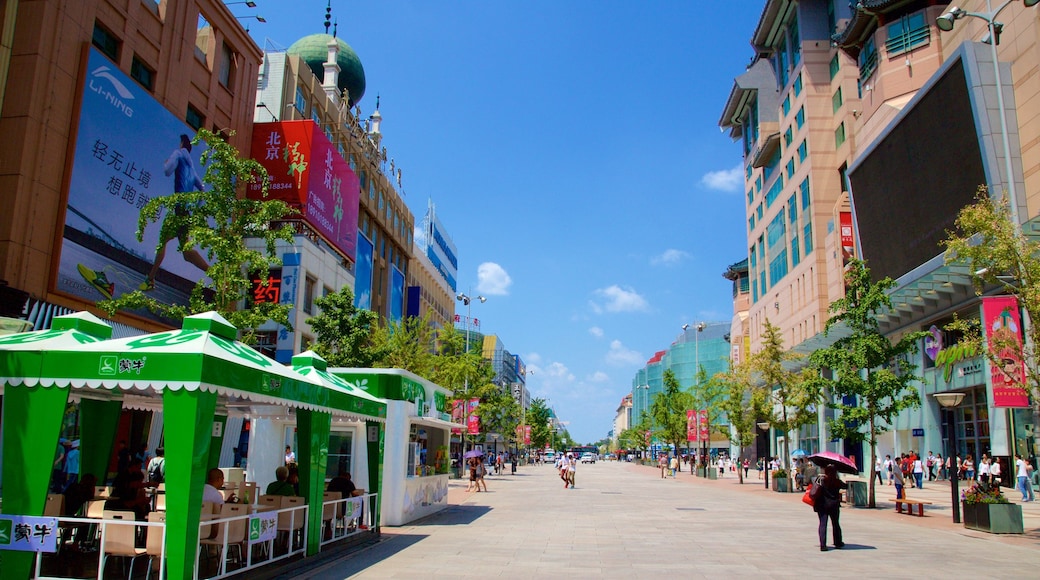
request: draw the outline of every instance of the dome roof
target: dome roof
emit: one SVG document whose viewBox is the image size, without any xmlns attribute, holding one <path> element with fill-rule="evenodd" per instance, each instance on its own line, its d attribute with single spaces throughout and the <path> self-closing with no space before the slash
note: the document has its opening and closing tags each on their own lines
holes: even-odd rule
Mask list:
<svg viewBox="0 0 1040 580">
<path fill-rule="evenodd" d="M 338 86 L 341 91 L 345 89 L 349 91 L 349 106 L 353 106 L 360 101 L 364 94 L 366 85 L 364 69 L 359 58 L 352 48 L 342 39 L 336 38 L 339 48 L 337 62 L 341 70 L 339 75 Z M 324 64 L 328 56 L 328 41 L 334 37 L 327 34 L 314 34 L 302 38 L 291 45 L 287 50 L 287 54 L 300 56 L 309 67 L 319 80 L 324 80 Z"/>
</svg>

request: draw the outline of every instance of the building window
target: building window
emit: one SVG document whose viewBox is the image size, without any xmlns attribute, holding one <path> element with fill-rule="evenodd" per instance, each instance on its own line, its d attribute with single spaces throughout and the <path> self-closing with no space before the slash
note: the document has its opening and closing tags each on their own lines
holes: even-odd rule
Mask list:
<svg viewBox="0 0 1040 580">
<path fill-rule="evenodd" d="M 785 147 L 789 147 L 793 140 L 793 132 L 791 127 L 788 127 L 784 134 L 784 141 Z"/>
<path fill-rule="evenodd" d="M 747 192 L 747 202 L 749 206 L 753 202 L 754 196 L 754 189 L 749 189 Z"/>
<path fill-rule="evenodd" d="M 314 304 L 315 292 L 317 283 L 316 279 L 308 275 L 305 279 L 303 307 L 303 311 L 307 314 L 314 314 Z"/>
<path fill-rule="evenodd" d="M 840 67 L 840 63 L 838 54 L 835 54 L 832 58 L 830 62 L 830 78 L 832 81 L 839 71 Z"/>
<path fill-rule="evenodd" d="M 185 119 L 187 124 L 197 131 L 203 126 L 205 120 L 203 114 L 190 104 L 187 107 Z"/>
<path fill-rule="evenodd" d="M 795 163 L 793 158 L 788 161 L 786 168 L 786 173 L 789 180 L 793 175 L 795 171 Z"/>
<path fill-rule="evenodd" d="M 844 122 L 842 122 L 835 131 L 835 147 L 837 148 L 841 146 L 846 140 L 846 136 Z"/>
<path fill-rule="evenodd" d="M 790 94 L 783 100 L 782 107 L 783 117 L 789 114 L 791 105 Z"/>
<path fill-rule="evenodd" d="M 755 216 L 753 215 L 749 218 L 748 222 L 749 226 L 749 234 L 754 230 L 755 224 Z"/>
<path fill-rule="evenodd" d="M 763 204 L 759 204 L 757 208 L 756 213 L 758 220 L 762 220 L 764 213 L 764 206 Z"/>
<path fill-rule="evenodd" d="M 891 57 L 908 52 L 917 47 L 929 44 L 930 40 L 930 29 L 925 20 L 924 12 L 919 12 L 900 18 L 897 22 L 890 24 L 887 28 L 888 37 L 885 44 L 887 54 Z"/>
<path fill-rule="evenodd" d="M 803 230 L 804 253 L 806 257 L 813 251 L 812 229 L 811 218 L 807 215 L 806 223 Z"/>
<path fill-rule="evenodd" d="M 195 45 L 195 52 L 196 58 L 208 65 L 208 57 L 213 34 L 212 27 L 200 11 L 198 18 Z"/>
<path fill-rule="evenodd" d="M 797 220 L 798 212 L 796 195 L 792 195 L 789 199 L 787 204 L 788 210 L 788 217 L 789 223 L 792 227 L 797 224 Z"/>
<path fill-rule="evenodd" d="M 155 72 L 135 55 L 132 61 L 130 75 L 133 78 L 149 91 L 154 91 Z"/>
<path fill-rule="evenodd" d="M 842 88 L 838 87 L 837 91 L 833 94 L 832 99 L 832 112 L 836 113 L 842 106 L 843 102 Z"/>
<path fill-rule="evenodd" d="M 777 47 L 776 66 L 780 89 L 786 87 L 789 77 L 789 65 L 787 43 L 786 38 L 781 38 L 779 46 Z"/>
<path fill-rule="evenodd" d="M 775 286 L 788 272 L 787 251 L 786 246 L 770 263 L 769 271 L 770 285 Z"/>
<path fill-rule="evenodd" d="M 801 209 L 803 213 L 807 213 L 810 205 L 810 187 L 808 177 L 800 184 L 801 200 Z"/>
<path fill-rule="evenodd" d="M 297 87 L 294 102 L 294 106 L 301 115 L 305 114 L 307 105 L 307 100 L 301 87 Z"/>
<path fill-rule="evenodd" d="M 784 185 L 784 179 L 782 174 L 780 174 L 772 186 L 767 192 L 765 196 L 765 201 L 766 207 L 770 207 L 782 192 Z"/>
<path fill-rule="evenodd" d="M 789 36 L 790 38 L 791 66 L 792 70 L 796 68 L 800 61 L 800 36 L 799 25 L 796 11 L 794 16 L 788 27 Z M 800 78 L 796 80 L 797 85 L 796 92 L 796 96 L 800 91 L 801 87 Z"/>
<path fill-rule="evenodd" d="M 807 156 L 807 143 L 804 139 L 799 145 L 797 149 L 798 154 L 799 162 L 804 162 Z"/>
<path fill-rule="evenodd" d="M 797 236 L 793 236 L 791 240 L 791 266 L 792 268 L 796 266 L 800 263 L 800 255 L 799 240 Z"/>
<path fill-rule="evenodd" d="M 92 44 L 104 54 L 114 61 L 118 61 L 120 42 L 114 35 L 100 25 L 99 23 L 95 22 L 92 38 Z"/>
<path fill-rule="evenodd" d="M 872 35 L 865 41 L 860 53 L 858 60 L 861 81 L 865 81 L 871 77 L 876 70 L 878 58 L 876 44 Z"/>
<path fill-rule="evenodd" d="M 220 66 L 218 71 L 219 77 L 219 82 L 226 88 L 231 89 L 234 85 L 237 62 L 237 56 L 226 43 L 222 43 Z"/>
<path fill-rule="evenodd" d="M 793 85 L 793 92 L 796 97 L 800 95 L 802 88 L 802 78 L 800 73 L 796 78 Z"/>
<path fill-rule="evenodd" d="M 804 107 L 800 107 L 795 117 L 795 121 L 797 129 L 801 129 L 804 123 L 805 115 L 804 111 Z"/>
</svg>

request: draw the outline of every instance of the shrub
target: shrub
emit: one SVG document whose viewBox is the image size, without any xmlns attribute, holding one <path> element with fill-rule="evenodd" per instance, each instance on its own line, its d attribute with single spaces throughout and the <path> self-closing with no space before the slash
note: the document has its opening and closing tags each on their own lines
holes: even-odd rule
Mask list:
<svg viewBox="0 0 1040 580">
<path fill-rule="evenodd" d="M 1002 494 L 999 486 L 984 482 L 978 482 L 962 492 L 962 499 L 966 505 L 989 504 L 1007 504 L 1011 502 Z"/>
</svg>

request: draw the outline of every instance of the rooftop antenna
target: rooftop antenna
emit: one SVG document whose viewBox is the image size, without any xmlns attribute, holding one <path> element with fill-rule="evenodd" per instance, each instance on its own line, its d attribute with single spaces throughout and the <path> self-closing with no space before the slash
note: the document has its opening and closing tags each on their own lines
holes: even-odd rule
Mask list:
<svg viewBox="0 0 1040 580">
<path fill-rule="evenodd" d="M 338 23 L 338 18 L 337 21 L 334 22 L 333 27 L 333 37 L 337 37 Z"/>
<path fill-rule="evenodd" d="M 324 23 L 325 33 L 328 34 L 331 23 L 331 0 L 328 0 L 326 11 L 325 19 Z"/>
</svg>

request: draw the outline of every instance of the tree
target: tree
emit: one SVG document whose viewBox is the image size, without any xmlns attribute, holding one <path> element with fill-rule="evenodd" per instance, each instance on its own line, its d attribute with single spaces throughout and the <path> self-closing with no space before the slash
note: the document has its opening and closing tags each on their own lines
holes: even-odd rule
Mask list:
<svg viewBox="0 0 1040 580">
<path fill-rule="evenodd" d="M 1025 236 L 1020 227 L 1015 224 L 1007 196 L 997 199 L 991 198 L 987 187 L 981 186 L 977 190 L 976 202 L 961 209 L 955 223 L 955 229 L 943 243 L 946 249 L 945 260 L 948 264 L 966 265 L 978 294 L 986 288 L 999 288 L 1005 293 L 1017 297 L 1019 305 L 1025 312 L 1022 323 L 1027 340 L 995 342 L 985 349 L 981 333 L 975 333 L 962 340 L 962 345 L 985 354 L 992 363 L 1001 363 L 996 354 L 1007 349 L 1017 352 L 1019 360 L 1025 361 L 1025 377 L 1007 376 L 1031 394 L 1035 426 L 1040 424 L 1040 359 L 1036 350 L 1040 344 L 1040 291 L 1040 244 Z"/>
<path fill-rule="evenodd" d="M 651 407 L 651 413 L 657 426 L 656 432 L 662 440 L 673 445 L 676 453 L 678 453 L 680 443 L 685 443 L 687 439 L 687 410 L 693 406 L 693 397 L 681 389 L 679 382 L 674 373 L 671 369 L 666 369 L 663 375 L 663 391 L 656 396 Z"/>
<path fill-rule="evenodd" d="M 534 448 L 539 449 L 543 449 L 550 445 L 552 440 L 550 422 L 551 413 L 544 398 L 536 398 L 531 401 L 531 404 L 526 414 L 526 419 L 531 428 L 531 443 Z"/>
<path fill-rule="evenodd" d="M 354 303 L 354 295 L 350 288 L 344 286 L 340 291 L 315 299 L 319 314 L 306 320 L 314 332 L 317 339 L 312 350 L 324 358 L 330 367 L 370 368 L 385 357 L 385 350 L 375 345 L 373 335 L 378 316 L 375 312 L 365 309 L 358 309 Z"/>
<path fill-rule="evenodd" d="M 148 226 L 162 219 L 157 256 L 165 255 L 166 245 L 184 231 L 183 239 L 178 239 L 178 251 L 189 252 L 196 246 L 205 254 L 205 261 L 197 254 L 198 267 L 209 265 L 191 291 L 188 305 L 168 304 L 149 295 L 154 281 L 145 283 L 144 288 L 96 304 L 110 317 L 120 310 L 145 309 L 160 316 L 177 320 L 213 309 L 239 329 L 245 342 L 251 341 L 257 328 L 270 320 L 292 329 L 288 315 L 293 305 L 268 302 L 247 302 L 251 288 L 250 273 L 267 278 L 270 267 L 282 264 L 276 253 L 277 240 L 293 242 L 293 230 L 289 224 L 276 228 L 271 225 L 295 212 L 282 201 L 248 199 L 238 194 L 241 188 L 260 182 L 263 197 L 267 196 L 269 179 L 263 165 L 251 159 L 241 159 L 234 147 L 212 132 L 202 129 L 192 142 L 195 146 L 203 142 L 207 147 L 200 158 L 206 169 L 202 182 L 210 187 L 204 191 L 179 192 L 151 199 L 141 210 L 136 235 L 140 243 Z M 261 239 L 264 244 L 264 251 L 249 249 L 245 239 Z"/>
<path fill-rule="evenodd" d="M 706 411 L 708 416 L 709 440 L 702 443 L 707 447 L 710 443 L 712 426 L 718 425 L 724 412 L 720 406 L 726 390 L 724 385 L 709 379 L 703 366 L 699 366 L 695 385 L 691 387 L 691 408 Z M 706 466 L 707 466 L 707 457 L 703 457 Z"/>
<path fill-rule="evenodd" d="M 751 367 L 764 385 L 771 390 L 764 408 L 765 416 L 771 427 L 784 434 L 783 447 L 784 464 L 787 468 L 788 490 L 795 491 L 791 484 L 792 474 L 790 463 L 790 436 L 803 426 L 816 420 L 815 407 L 816 401 L 807 385 L 808 373 L 789 370 L 784 367 L 785 363 L 799 360 L 799 356 L 792 352 L 784 350 L 780 330 L 767 319 L 762 337 L 763 349 L 751 356 Z"/>
<path fill-rule="evenodd" d="M 735 365 L 731 364 L 728 371 L 714 375 L 711 380 L 721 386 L 723 393 L 718 407 L 726 414 L 731 427 L 730 436 L 731 442 L 739 447 L 742 455 L 744 449 L 752 445 L 756 437 L 758 420 L 765 415 L 763 410 L 770 394 L 767 389 L 753 380 L 751 365 L 747 360 Z M 738 467 L 738 475 L 743 484 L 743 470 Z"/>
<path fill-rule="evenodd" d="M 430 323 L 430 316 L 428 312 L 424 317 L 405 317 L 397 321 L 385 321 L 373 331 L 373 341 L 383 356 L 374 366 L 385 368 L 398 368 L 407 370 L 419 376 L 432 380 L 438 360 L 436 350 L 436 331 Z"/>
<path fill-rule="evenodd" d="M 891 300 L 886 291 L 896 284 L 889 277 L 872 283 L 869 270 L 862 261 L 852 260 L 845 275 L 845 296 L 829 304 L 831 314 L 824 329 L 825 337 L 839 324 L 851 333 L 835 341 L 831 346 L 817 350 L 810 357 L 811 366 L 816 372 L 811 384 L 820 397 L 828 390 L 831 397 L 822 397 L 830 407 L 838 410 L 841 414 L 829 424 L 832 437 L 870 443 L 870 459 L 866 469 L 872 471 L 877 459 L 877 442 L 879 435 L 893 428 L 895 419 L 902 410 L 919 406 L 918 391 L 910 384 L 918 379 L 910 355 L 916 354 L 918 342 L 924 338 L 926 332 L 908 332 L 893 342 L 880 331 L 877 316 L 878 312 L 891 306 Z M 875 477 L 870 477 L 868 507 L 875 508 Z M 822 374 L 828 369 L 833 378 L 828 379 Z"/>
</svg>

